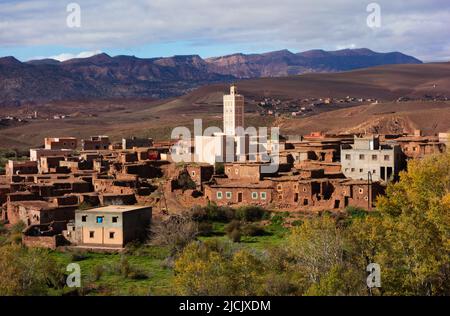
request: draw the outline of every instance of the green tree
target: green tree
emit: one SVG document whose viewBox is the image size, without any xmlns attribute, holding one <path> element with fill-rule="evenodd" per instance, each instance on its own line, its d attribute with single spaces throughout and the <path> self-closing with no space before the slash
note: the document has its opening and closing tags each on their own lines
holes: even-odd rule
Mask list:
<svg viewBox="0 0 450 316">
<path fill-rule="evenodd" d="M 294 260 L 296 267 L 304 272 L 308 278 L 310 283 L 318 283 L 323 275 L 325 275 L 330 269 L 336 265 L 342 264 L 343 260 L 343 241 L 341 231 L 336 227 L 336 223 L 334 219 L 328 216 L 325 216 L 306 220 L 301 226 L 293 228 L 291 233 L 287 241 L 287 250 Z"/>
<path fill-rule="evenodd" d="M 53 261 L 45 250 L 37 249 L 27 249 L 18 245 L 7 245 L 0 248 L 0 295 L 5 296 L 50 295 L 54 289 L 62 288 L 64 279 L 63 270 L 57 263 Z"/>
<path fill-rule="evenodd" d="M 260 291 L 264 273 L 265 266 L 263 261 L 256 253 L 244 248 L 240 249 L 233 246 L 228 242 L 223 242 L 216 240 L 211 240 L 204 242 L 194 242 L 187 246 L 175 263 L 175 287 L 178 294 L 183 295 L 205 296 L 220 295 L 236 295 L 240 296 L 253 295 L 257 295 Z"/>
<path fill-rule="evenodd" d="M 450 267 L 450 249 L 449 245 L 450 229 L 450 205 L 449 201 L 450 183 L 450 152 L 430 156 L 420 160 L 411 161 L 408 165 L 408 171 L 401 173 L 399 182 L 388 186 L 386 196 L 379 199 L 376 207 L 382 212 L 384 229 L 382 245 L 374 259 L 382 266 L 383 292 L 390 295 L 449 295 Z"/>
</svg>

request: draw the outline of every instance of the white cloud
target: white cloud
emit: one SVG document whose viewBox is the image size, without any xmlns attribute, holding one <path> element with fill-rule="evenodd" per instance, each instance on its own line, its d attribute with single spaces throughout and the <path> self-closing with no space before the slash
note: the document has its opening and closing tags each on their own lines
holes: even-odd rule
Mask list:
<svg viewBox="0 0 450 316">
<path fill-rule="evenodd" d="M 33 60 L 52 59 L 57 60 L 61 62 L 72 59 L 77 58 L 88 58 L 102 53 L 102 51 L 100 50 L 96 50 L 92 51 L 86 51 L 75 54 L 76 53 L 62 53 L 57 55 L 51 56 L 36 56 L 29 59 L 29 60 Z"/>
<path fill-rule="evenodd" d="M 352 49 L 357 48 L 356 44 L 349 44 L 345 45 L 337 45 L 336 48 L 338 50 L 348 49 Z"/>
<path fill-rule="evenodd" d="M 67 53 L 63 53 L 55 56 L 47 57 L 49 58 L 57 60 L 62 62 L 70 59 L 79 58 L 86 58 L 91 57 L 99 54 L 103 52 L 99 50 L 94 50 L 96 51 L 89 51 L 81 52 L 77 54 Z"/>
</svg>

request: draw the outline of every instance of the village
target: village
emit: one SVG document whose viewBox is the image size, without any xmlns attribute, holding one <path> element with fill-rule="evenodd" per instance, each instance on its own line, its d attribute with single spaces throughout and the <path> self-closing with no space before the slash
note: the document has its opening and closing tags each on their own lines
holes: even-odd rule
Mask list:
<svg viewBox="0 0 450 316">
<path fill-rule="evenodd" d="M 29 161 L 9 160 L 5 167 L 5 174 L 0 176 L 1 221 L 10 226 L 23 222 L 26 227 L 22 233 L 22 242 L 25 246 L 55 249 L 64 246 L 92 249 L 121 250 L 129 243 L 146 237 L 152 219 L 170 216 L 197 206 L 215 205 L 222 206 L 261 206 L 273 212 L 313 214 L 323 211 L 339 212 L 349 207 L 357 207 L 370 211 L 374 209 L 377 197 L 384 194 L 387 183 L 398 180 L 399 173 L 406 169 L 408 160 L 422 158 L 427 155 L 444 152 L 449 141 L 450 135 L 447 131 L 431 136 L 424 136 L 420 130 L 398 135 L 334 135 L 316 131 L 308 135 L 284 135 L 265 144 L 265 152 L 251 152 L 249 143 L 259 142 L 259 137 L 236 134 L 236 128 L 244 126 L 244 97 L 237 92 L 237 87 L 233 85 L 224 97 L 224 133 L 181 140 L 161 141 L 139 137 L 125 138 L 120 142 L 114 142 L 107 136 L 94 136 L 82 140 L 72 137 L 45 137 L 43 147 L 30 149 Z M 231 158 L 219 160 L 219 152 L 225 153 L 228 144 L 237 149 Z M 181 143 L 185 145 L 182 150 L 190 159 L 181 162 L 175 159 Z M 198 151 L 205 144 L 212 146 L 212 154 Z M 277 170 L 267 169 L 277 155 Z"/>
</svg>

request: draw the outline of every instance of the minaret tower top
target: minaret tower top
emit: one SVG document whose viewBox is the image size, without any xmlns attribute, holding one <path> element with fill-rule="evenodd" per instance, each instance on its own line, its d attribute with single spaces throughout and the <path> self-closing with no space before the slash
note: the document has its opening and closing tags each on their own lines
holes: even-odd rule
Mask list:
<svg viewBox="0 0 450 316">
<path fill-rule="evenodd" d="M 236 129 L 240 127 L 244 129 L 244 97 L 238 94 L 236 85 L 232 84 L 230 87 L 230 95 L 224 95 L 224 134 L 229 135 L 236 136 Z"/>
</svg>

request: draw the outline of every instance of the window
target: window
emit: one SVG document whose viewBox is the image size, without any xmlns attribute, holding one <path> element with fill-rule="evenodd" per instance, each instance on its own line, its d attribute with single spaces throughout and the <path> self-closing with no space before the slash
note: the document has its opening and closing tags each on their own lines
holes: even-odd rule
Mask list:
<svg viewBox="0 0 450 316">
<path fill-rule="evenodd" d="M 362 173 L 363 173 L 364 170 L 363 169 L 359 169 L 359 172 Z"/>
<path fill-rule="evenodd" d="M 223 195 L 221 191 L 218 191 L 217 194 L 217 199 L 221 200 L 223 197 Z"/>
<path fill-rule="evenodd" d="M 82 218 L 82 222 L 87 222 L 87 215 L 83 215 Z"/>
<path fill-rule="evenodd" d="M 96 221 L 97 224 L 102 224 L 103 222 L 104 217 L 100 216 L 97 216 Z"/>
<path fill-rule="evenodd" d="M 261 191 L 260 196 L 262 200 L 266 200 L 267 198 L 267 193 L 266 192 L 262 192 Z"/>
<path fill-rule="evenodd" d="M 194 171 L 192 171 L 192 176 L 195 176 L 196 174 L 196 172 Z"/>
<path fill-rule="evenodd" d="M 281 191 L 282 189 L 282 185 L 278 185 L 277 188 L 278 191 Z"/>
<path fill-rule="evenodd" d="M 350 154 L 346 154 L 345 157 L 346 160 L 351 160 L 351 155 Z"/>
<path fill-rule="evenodd" d="M 351 172 L 355 172 L 355 168 L 351 168 Z"/>
<path fill-rule="evenodd" d="M 114 239 L 115 235 L 115 232 L 110 232 L 109 234 L 109 238 L 112 239 Z"/>
<path fill-rule="evenodd" d="M 95 232 L 94 231 L 90 231 L 89 234 L 89 238 L 92 238 L 90 239 L 94 238 Z"/>
<path fill-rule="evenodd" d="M 378 156 L 376 155 L 372 155 L 372 160 L 374 161 L 378 160 Z"/>
<path fill-rule="evenodd" d="M 113 217 L 112 220 L 113 223 L 117 223 L 118 221 L 118 217 Z"/>
<path fill-rule="evenodd" d="M 359 194 L 363 194 L 364 193 L 364 189 L 362 188 L 359 189 Z"/>
<path fill-rule="evenodd" d="M 390 156 L 389 155 L 385 155 L 384 158 L 385 161 L 389 161 L 390 160 Z"/>
<path fill-rule="evenodd" d="M 227 168 L 227 173 L 231 173 L 231 168 Z"/>
<path fill-rule="evenodd" d="M 258 198 L 258 193 L 256 192 L 252 192 L 252 198 L 253 200 L 257 200 Z"/>
<path fill-rule="evenodd" d="M 365 159 L 365 155 L 364 154 L 360 154 L 359 156 L 359 160 L 364 160 Z"/>
<path fill-rule="evenodd" d="M 226 192 L 226 197 L 227 199 L 231 199 L 232 197 L 232 192 Z"/>
</svg>

